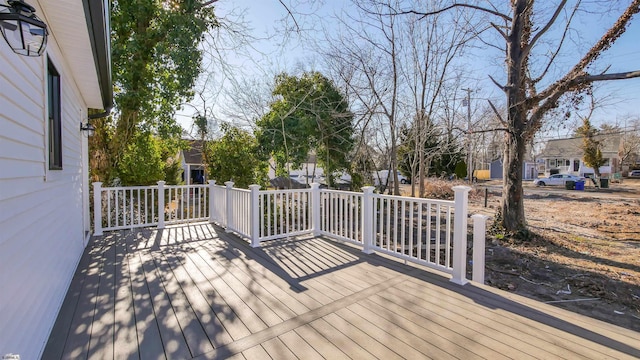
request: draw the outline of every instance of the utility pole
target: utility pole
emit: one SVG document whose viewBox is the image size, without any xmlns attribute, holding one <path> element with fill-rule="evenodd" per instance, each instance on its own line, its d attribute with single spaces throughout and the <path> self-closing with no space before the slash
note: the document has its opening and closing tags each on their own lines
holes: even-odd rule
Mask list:
<svg viewBox="0 0 640 360">
<path fill-rule="evenodd" d="M 467 143 L 467 175 L 469 183 L 472 184 L 473 180 L 473 171 L 471 149 L 472 145 L 471 138 L 471 118 L 470 99 L 470 95 L 473 90 L 468 88 L 464 89 L 464 87 L 462 90 L 467 92 L 466 107 L 467 105 L 467 135 L 466 139 Z M 465 103 L 463 100 L 463 105 Z"/>
</svg>

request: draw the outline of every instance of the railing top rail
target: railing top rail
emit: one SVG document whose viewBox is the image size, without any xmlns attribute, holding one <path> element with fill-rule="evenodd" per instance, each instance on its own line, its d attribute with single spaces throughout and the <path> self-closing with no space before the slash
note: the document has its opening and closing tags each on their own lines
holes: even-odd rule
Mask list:
<svg viewBox="0 0 640 360">
<path fill-rule="evenodd" d="M 259 193 L 262 194 L 269 194 L 288 193 L 293 193 L 310 192 L 311 190 L 310 188 L 307 188 L 303 189 L 291 189 L 271 190 L 260 190 Z"/>
<path fill-rule="evenodd" d="M 321 193 L 331 193 L 349 195 L 363 195 L 363 193 L 362 192 L 346 191 L 334 189 L 320 189 Z"/>
<path fill-rule="evenodd" d="M 402 196 L 390 195 L 377 194 L 373 194 L 374 198 L 388 199 L 395 200 L 399 200 L 417 202 L 423 203 L 438 204 L 450 206 L 456 203 L 452 200 L 446 200 L 436 199 L 422 198 Z"/>
<path fill-rule="evenodd" d="M 251 193 L 251 191 L 247 189 L 235 188 L 231 188 L 230 191 L 232 191 L 244 193 Z"/>
<path fill-rule="evenodd" d="M 146 186 L 125 186 L 109 187 L 101 186 L 101 190 L 105 191 L 118 190 L 136 190 L 153 189 L 157 189 L 159 185 L 148 185 Z M 199 188 L 205 188 L 209 186 L 205 184 L 191 184 L 189 185 L 166 185 L 162 186 L 166 189 L 168 188 L 175 189 Z"/>
<path fill-rule="evenodd" d="M 137 190 L 152 189 L 156 189 L 159 187 L 156 185 L 151 185 L 149 186 L 128 186 L 108 187 L 101 187 L 102 192 L 103 191 L 120 190 Z"/>
<path fill-rule="evenodd" d="M 206 184 L 198 184 L 180 185 L 166 185 L 165 183 L 164 187 L 167 188 L 201 188 L 208 187 L 208 185 Z"/>
</svg>

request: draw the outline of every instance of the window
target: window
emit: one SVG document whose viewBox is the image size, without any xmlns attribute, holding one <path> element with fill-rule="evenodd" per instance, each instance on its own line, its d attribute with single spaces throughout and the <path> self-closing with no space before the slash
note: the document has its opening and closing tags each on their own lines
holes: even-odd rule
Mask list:
<svg viewBox="0 0 640 360">
<path fill-rule="evenodd" d="M 49 170 L 62 170 L 62 141 L 61 106 L 60 77 L 57 71 L 51 62 L 48 61 L 47 77 L 48 93 L 48 126 L 49 166 Z"/>
</svg>

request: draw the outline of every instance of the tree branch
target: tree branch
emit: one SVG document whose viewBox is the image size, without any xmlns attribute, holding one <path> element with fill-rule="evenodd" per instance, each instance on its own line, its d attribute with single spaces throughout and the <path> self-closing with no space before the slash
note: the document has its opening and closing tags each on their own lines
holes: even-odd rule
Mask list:
<svg viewBox="0 0 640 360">
<path fill-rule="evenodd" d="M 627 79 L 640 77 L 640 70 L 635 70 L 637 71 L 633 71 L 618 73 L 607 74 L 591 75 L 585 75 L 576 77 L 572 82 L 575 83 L 583 83 L 581 82 L 590 83 L 599 81 L 618 80 Z"/>
<path fill-rule="evenodd" d="M 563 0 L 558 6 L 556 10 L 551 18 L 544 27 L 537 32 L 525 48 L 524 46 L 521 57 L 526 58 L 539 39 L 548 31 L 550 27 L 554 24 L 562 10 L 566 4 L 567 0 Z"/>
<path fill-rule="evenodd" d="M 435 15 L 442 13 L 457 7 L 462 7 L 469 8 L 485 12 L 502 18 L 508 21 L 512 21 L 511 17 L 497 11 L 479 6 L 474 5 L 470 4 L 460 3 L 454 3 L 454 4 L 438 10 L 430 12 L 419 12 L 414 10 L 400 11 L 393 14 L 387 14 L 390 15 L 403 15 L 412 14 L 419 15 L 423 18 L 428 16 Z"/>
<path fill-rule="evenodd" d="M 505 126 L 508 126 L 507 122 L 504 120 L 493 103 L 489 100 L 487 101 L 495 114 L 500 123 Z"/>
<path fill-rule="evenodd" d="M 502 85 L 495 80 L 490 74 L 489 76 L 490 80 L 498 87 L 502 90 L 505 91 L 506 91 L 507 87 L 503 85 Z"/>
<path fill-rule="evenodd" d="M 538 102 L 550 97 L 553 97 L 556 92 L 577 87 L 579 84 L 577 80 L 586 81 L 596 81 L 607 80 L 606 76 L 613 76 L 610 80 L 631 78 L 636 76 L 615 77 L 618 74 L 602 75 L 585 75 L 584 70 L 594 61 L 599 57 L 601 53 L 609 48 L 626 30 L 626 28 L 635 14 L 640 12 L 640 0 L 634 0 L 616 22 L 587 53 L 564 77 L 551 85 L 534 98 L 532 98 L 533 102 Z M 620 73 L 623 74 L 633 74 L 634 72 L 629 73 Z"/>
<path fill-rule="evenodd" d="M 284 0 L 278 0 L 282 6 L 286 9 L 288 13 L 292 18 L 296 28 L 299 33 L 300 29 L 300 28 L 298 23 L 295 17 L 291 11 L 288 7 L 283 1 Z M 216 1 L 218 0 L 214 0 Z"/>
<path fill-rule="evenodd" d="M 505 32 L 498 26 L 495 23 L 491 22 L 490 25 L 492 27 L 502 36 L 505 41 L 508 41 L 508 34 Z"/>
<path fill-rule="evenodd" d="M 537 78 L 531 80 L 531 84 L 536 84 L 543 79 L 548 72 L 555 59 L 558 55 L 566 39 L 570 26 L 572 23 L 573 18 L 577 12 L 578 8 L 577 3 L 574 7 L 572 12 L 567 21 L 561 38 L 556 49 L 552 54 L 547 63 L 545 69 L 541 72 Z"/>
</svg>

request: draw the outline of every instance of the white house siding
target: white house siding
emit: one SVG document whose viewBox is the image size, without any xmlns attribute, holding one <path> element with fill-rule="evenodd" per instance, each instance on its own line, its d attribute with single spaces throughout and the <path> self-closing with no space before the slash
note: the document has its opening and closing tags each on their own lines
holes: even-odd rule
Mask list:
<svg viewBox="0 0 640 360">
<path fill-rule="evenodd" d="M 0 156 L 0 356 L 9 353 L 19 354 L 22 359 L 35 359 L 40 357 L 85 245 L 86 217 L 83 202 L 86 197 L 82 189 L 88 189 L 85 170 L 87 140 L 79 131 L 80 120 L 86 119 L 86 104 L 71 77 L 69 67 L 57 46 L 54 38 L 50 35 L 47 50 L 48 55 L 61 76 L 63 170 L 48 170 L 48 155 L 46 93 L 47 56 L 29 58 L 13 54 L 4 40 L 0 39 Z"/>
</svg>

